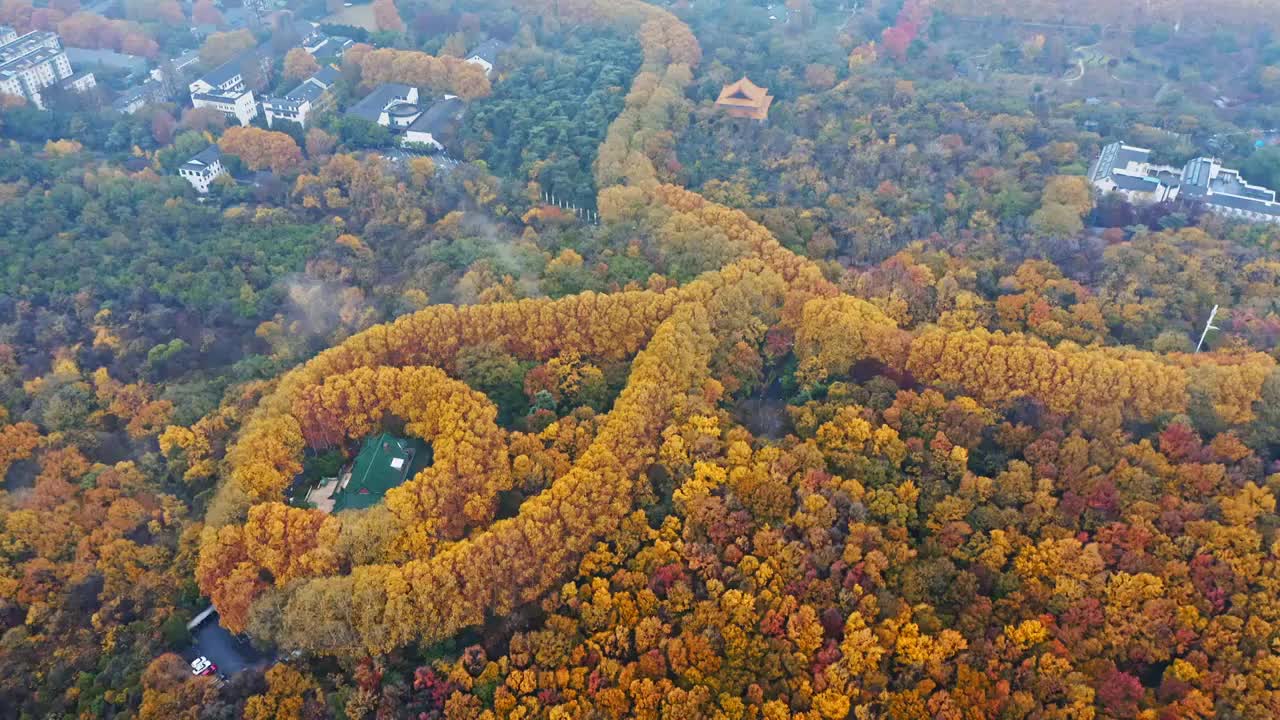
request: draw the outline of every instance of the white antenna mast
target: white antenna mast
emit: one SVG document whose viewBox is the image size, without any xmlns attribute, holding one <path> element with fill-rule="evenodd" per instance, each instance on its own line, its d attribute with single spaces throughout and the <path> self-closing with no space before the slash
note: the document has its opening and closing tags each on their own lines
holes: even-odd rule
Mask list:
<svg viewBox="0 0 1280 720">
<path fill-rule="evenodd" d="M 1205 341 L 1207 334 L 1210 330 L 1217 330 L 1218 328 L 1212 324 L 1215 318 L 1219 308 L 1219 306 L 1215 305 L 1211 312 L 1196 348 L 1195 352 L 1199 354 Z"/>
</svg>

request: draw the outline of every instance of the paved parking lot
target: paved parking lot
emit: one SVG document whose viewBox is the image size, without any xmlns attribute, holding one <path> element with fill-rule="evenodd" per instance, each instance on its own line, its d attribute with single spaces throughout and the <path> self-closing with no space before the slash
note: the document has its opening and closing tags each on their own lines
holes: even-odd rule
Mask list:
<svg viewBox="0 0 1280 720">
<path fill-rule="evenodd" d="M 461 161 L 446 153 L 424 154 L 411 152 L 399 148 L 386 150 L 380 153 L 381 158 L 395 165 L 406 162 L 412 157 L 426 157 L 432 160 L 438 172 L 446 173 L 461 165 Z"/>
<path fill-rule="evenodd" d="M 247 640 L 241 640 L 220 625 L 217 615 L 213 615 L 192 632 L 193 644 L 182 656 L 189 662 L 202 654 L 217 665 L 220 673 L 229 676 L 244 669 L 269 662 L 270 658 L 256 651 Z"/>
</svg>

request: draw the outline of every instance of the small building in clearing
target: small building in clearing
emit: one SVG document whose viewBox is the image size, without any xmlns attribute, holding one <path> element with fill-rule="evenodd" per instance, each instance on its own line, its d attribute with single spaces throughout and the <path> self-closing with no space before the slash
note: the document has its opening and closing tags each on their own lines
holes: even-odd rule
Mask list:
<svg viewBox="0 0 1280 720">
<path fill-rule="evenodd" d="M 469 53 L 464 62 L 475 65 L 483 69 L 487 77 L 491 76 L 499 61 L 499 57 L 508 47 L 506 43 L 496 39 L 490 39 L 482 43 Z"/>
<path fill-rule="evenodd" d="M 306 500 L 320 510 L 331 513 L 349 509 L 364 509 L 379 503 L 388 491 L 402 484 L 419 471 L 431 463 L 431 449 L 420 439 L 402 439 L 385 432 L 367 438 L 353 462 L 341 472 L 339 477 L 320 483 L 307 494 Z"/>
<path fill-rule="evenodd" d="M 768 89 L 757 86 L 744 75 L 741 79 L 723 88 L 715 104 L 719 108 L 732 117 L 754 120 L 760 122 L 766 122 L 774 97 L 768 94 Z"/>
<path fill-rule="evenodd" d="M 222 163 L 218 145 L 210 145 L 209 147 L 197 154 L 182 165 L 179 169 L 179 175 L 189 182 L 200 194 L 208 193 L 211 183 L 228 172 Z"/>
</svg>

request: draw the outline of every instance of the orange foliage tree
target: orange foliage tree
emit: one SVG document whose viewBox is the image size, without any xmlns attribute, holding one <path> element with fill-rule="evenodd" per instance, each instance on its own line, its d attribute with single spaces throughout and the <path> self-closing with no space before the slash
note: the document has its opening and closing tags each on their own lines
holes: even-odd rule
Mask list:
<svg viewBox="0 0 1280 720">
<path fill-rule="evenodd" d="M 399 32 L 403 31 L 405 27 L 394 0 L 374 0 L 372 7 L 377 28 L 382 31 Z"/>
<path fill-rule="evenodd" d="M 470 100 L 488 96 L 491 91 L 490 83 L 482 68 L 458 58 L 446 56 L 433 56 L 423 52 L 385 49 L 352 48 L 343 61 L 359 66 L 363 85 L 372 86 L 384 83 L 404 83 L 434 92 L 448 92 Z"/>
<path fill-rule="evenodd" d="M 295 140 L 287 134 L 253 127 L 231 127 L 218 140 L 218 147 L 224 152 L 239 156 L 249 168 L 255 170 L 268 169 L 277 174 L 289 173 L 299 168 L 303 161 L 302 153 Z"/>
<path fill-rule="evenodd" d="M 285 54 L 283 74 L 286 79 L 295 80 L 301 80 L 311 76 L 321 69 L 314 56 L 303 48 L 293 48 Z"/>
</svg>

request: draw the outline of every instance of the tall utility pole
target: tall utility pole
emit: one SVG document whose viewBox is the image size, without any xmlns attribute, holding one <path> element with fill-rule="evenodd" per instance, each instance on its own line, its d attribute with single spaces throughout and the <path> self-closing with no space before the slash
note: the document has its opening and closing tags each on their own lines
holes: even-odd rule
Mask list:
<svg viewBox="0 0 1280 720">
<path fill-rule="evenodd" d="M 1200 352 L 1205 341 L 1207 334 L 1210 330 L 1217 330 L 1218 328 L 1212 324 L 1215 318 L 1219 308 L 1219 306 L 1215 305 L 1212 310 L 1195 350 L 1196 354 Z"/>
</svg>

